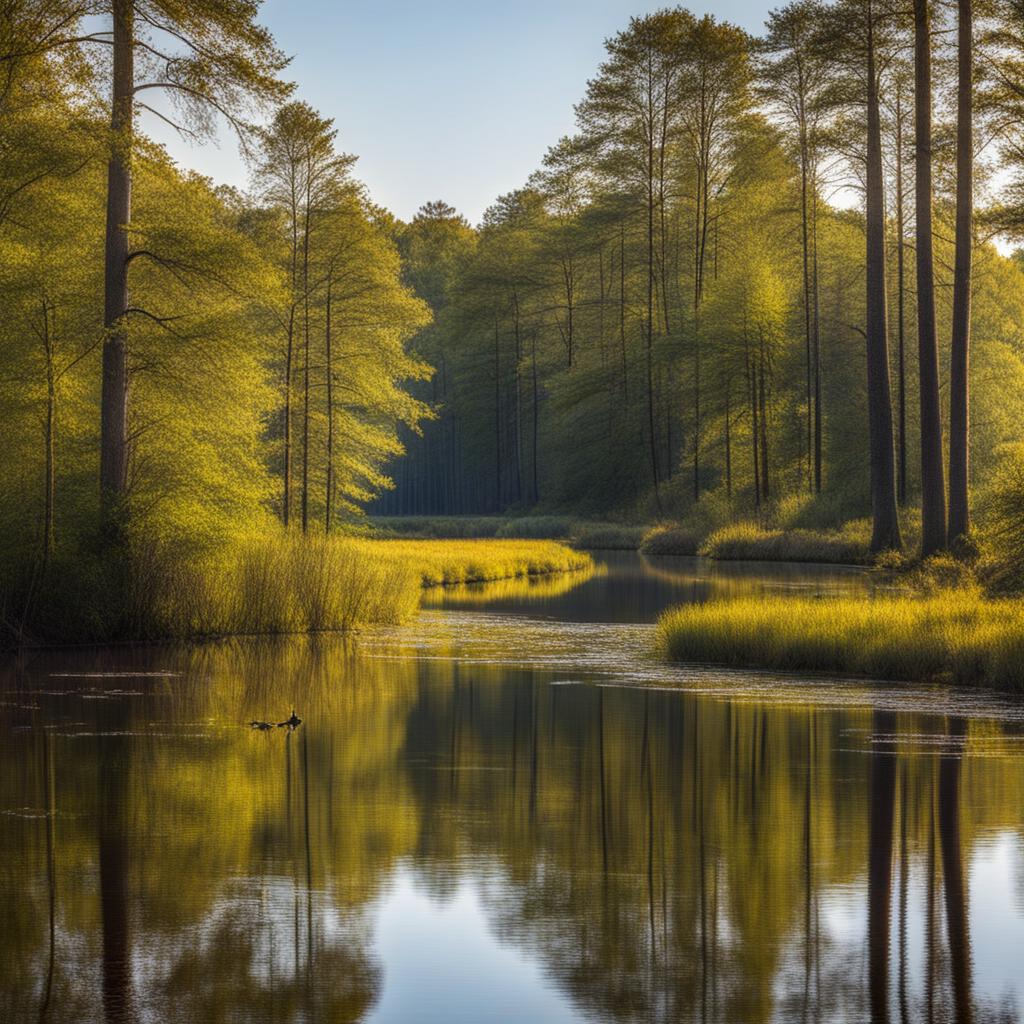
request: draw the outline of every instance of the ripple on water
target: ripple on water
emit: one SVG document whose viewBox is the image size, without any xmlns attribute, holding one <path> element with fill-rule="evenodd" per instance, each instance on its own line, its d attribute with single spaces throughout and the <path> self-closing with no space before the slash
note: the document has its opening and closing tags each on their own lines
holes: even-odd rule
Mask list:
<svg viewBox="0 0 1024 1024">
<path fill-rule="evenodd" d="M 938 684 L 889 683 L 856 678 L 802 675 L 695 664 L 684 665 L 661 662 L 654 653 L 654 624 L 569 622 L 484 612 L 426 611 L 414 622 L 400 627 L 384 627 L 367 632 L 359 641 L 366 656 L 386 659 L 453 660 L 463 664 L 522 669 L 556 674 L 551 683 L 566 686 L 565 669 L 572 671 L 574 685 L 641 687 L 677 690 L 722 700 L 792 705 L 813 703 L 825 708 L 868 708 L 1024 722 L 1024 704 L 998 691 L 959 689 Z"/>
</svg>

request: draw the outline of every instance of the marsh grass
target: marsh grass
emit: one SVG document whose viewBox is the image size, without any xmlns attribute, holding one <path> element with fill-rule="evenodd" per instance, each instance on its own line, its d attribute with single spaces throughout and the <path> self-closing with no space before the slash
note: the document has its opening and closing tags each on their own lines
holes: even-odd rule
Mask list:
<svg viewBox="0 0 1024 1024">
<path fill-rule="evenodd" d="M 512 540 L 418 541 L 288 536 L 278 533 L 241 538 L 214 554 L 187 553 L 166 542 L 134 543 L 125 557 L 101 559 L 82 552 L 51 563 L 45 570 L 26 571 L 0 585 L 0 645 L 173 639 L 204 636 L 308 633 L 351 630 L 368 624 L 404 622 L 418 611 L 423 587 L 535 576 L 593 568 L 591 557 L 554 542 Z"/>
<path fill-rule="evenodd" d="M 975 588 L 924 595 L 879 595 L 874 597 L 782 598 L 746 597 L 674 608 L 662 615 L 657 627 L 657 645 L 661 655 L 671 660 L 771 669 L 821 672 L 920 682 L 939 680 L 960 684 L 1020 689 L 1024 684 L 1024 601 L 984 599 Z"/>
<path fill-rule="evenodd" d="M 553 599 L 568 593 L 596 574 L 600 574 L 603 569 L 595 566 L 593 570 L 587 568 L 575 571 L 501 579 L 486 582 L 425 587 L 422 591 L 422 603 L 424 607 L 441 608 L 454 604 L 460 607 L 476 605 L 485 606 L 496 601 L 540 601 Z"/>
<path fill-rule="evenodd" d="M 355 540 L 351 542 L 355 550 L 374 560 L 406 565 L 418 573 L 422 586 L 457 585 L 581 570 L 594 567 L 589 555 L 574 550 L 558 542 L 495 538 L 454 541 L 396 540 Z"/>
<path fill-rule="evenodd" d="M 712 532 L 700 545 L 699 552 L 704 556 L 722 560 L 752 560 L 814 562 L 840 564 L 869 564 L 872 559 L 869 549 L 870 541 L 870 523 L 866 520 L 854 520 L 837 529 L 823 530 L 768 528 L 749 521 L 733 523 Z"/>
<path fill-rule="evenodd" d="M 572 536 L 574 529 L 574 520 L 567 516 L 543 515 L 510 518 L 503 521 L 496 534 L 497 537 L 506 538 L 539 539 L 567 539 Z"/>
</svg>

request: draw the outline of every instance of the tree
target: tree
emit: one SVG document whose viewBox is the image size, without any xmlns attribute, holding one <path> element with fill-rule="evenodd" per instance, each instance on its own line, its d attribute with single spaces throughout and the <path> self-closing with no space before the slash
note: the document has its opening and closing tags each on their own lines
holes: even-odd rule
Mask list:
<svg viewBox="0 0 1024 1024">
<path fill-rule="evenodd" d="M 958 0 L 956 167 L 955 232 L 955 262 L 954 267 L 950 389 L 949 536 L 954 544 L 967 537 L 970 529 L 969 476 L 970 422 L 969 417 L 969 371 L 971 320 L 971 273 L 973 232 L 973 0 Z"/>
<path fill-rule="evenodd" d="M 863 147 L 866 253 L 865 264 L 869 466 L 872 508 L 872 552 L 901 548 L 902 543 L 897 509 L 887 321 L 885 188 L 883 175 L 880 90 L 881 61 L 894 15 L 883 0 L 848 0 L 830 9 L 819 42 L 843 73 L 833 88 L 839 104 L 863 113 Z"/>
<path fill-rule="evenodd" d="M 302 458 L 301 521 L 303 534 L 308 531 L 309 512 L 310 334 L 310 296 L 315 283 L 310 280 L 311 243 L 319 222 L 340 200 L 346 188 L 351 188 L 347 175 L 355 159 L 334 153 L 336 134 L 332 120 L 324 118 L 306 103 L 290 102 L 276 112 L 271 126 L 260 133 L 260 156 L 254 172 L 257 191 L 264 202 L 285 212 L 288 251 L 287 264 L 291 293 L 285 318 L 282 523 L 290 525 L 292 502 L 292 398 L 297 331 L 302 344 Z"/>
<path fill-rule="evenodd" d="M 919 354 L 921 438 L 922 555 L 926 557 L 946 547 L 946 502 L 943 463 L 932 239 L 931 21 L 928 0 L 914 0 L 915 74 L 915 208 L 918 340 Z"/>
<path fill-rule="evenodd" d="M 129 289 L 130 264 L 146 255 L 131 249 L 132 193 L 132 164 L 136 143 L 135 110 L 147 110 L 170 123 L 183 134 L 199 137 L 210 133 L 218 114 L 243 135 L 250 129 L 245 119 L 251 108 L 282 99 L 290 88 L 278 78 L 287 63 L 264 28 L 255 23 L 258 0 L 237 0 L 228 4 L 207 0 L 183 6 L 166 0 L 110 0 L 111 30 L 89 36 L 88 44 L 104 43 L 112 48 L 110 151 L 108 166 L 105 265 L 105 284 L 100 463 L 101 502 L 108 532 L 114 530 L 126 496 L 128 479 L 129 320 L 145 312 L 131 304 Z M 150 89 L 168 94 L 176 112 L 169 116 L 135 98 Z"/>
<path fill-rule="evenodd" d="M 820 388 L 811 387 L 819 372 L 820 326 L 816 298 L 818 291 L 816 251 L 817 241 L 816 233 L 819 184 L 820 137 L 824 94 L 829 81 L 826 56 L 816 43 L 822 16 L 821 5 L 815 0 L 798 0 L 769 14 L 763 46 L 770 56 L 762 62 L 763 88 L 786 127 L 795 128 L 800 176 L 801 250 L 806 376 L 807 484 L 817 493 L 822 489 Z"/>
<path fill-rule="evenodd" d="M 656 424 L 654 354 L 656 324 L 657 256 L 656 224 L 664 224 L 663 211 L 671 170 L 667 160 L 670 141 L 676 131 L 684 96 L 680 53 L 684 35 L 695 19 L 686 11 L 679 8 L 631 19 L 629 28 L 605 43 L 608 55 L 596 78 L 589 82 L 586 97 L 577 109 L 578 120 L 591 145 L 601 156 L 604 175 L 642 204 L 646 228 L 645 384 L 649 459 L 656 499 L 660 504 L 659 433 Z"/>
</svg>

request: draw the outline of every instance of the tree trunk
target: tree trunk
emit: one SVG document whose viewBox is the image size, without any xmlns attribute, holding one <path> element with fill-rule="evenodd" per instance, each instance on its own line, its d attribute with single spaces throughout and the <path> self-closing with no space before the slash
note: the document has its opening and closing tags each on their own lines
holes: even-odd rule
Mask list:
<svg viewBox="0 0 1024 1024">
<path fill-rule="evenodd" d="M 921 436 L 922 538 L 922 556 L 928 556 L 946 546 L 946 518 L 935 306 L 932 239 L 931 94 L 930 0 L 914 0 L 915 38 L 915 176 L 916 254 Z"/>
<path fill-rule="evenodd" d="M 950 745 L 941 756 L 939 772 L 939 830 L 944 882 L 946 918 L 956 1024 L 970 1024 L 972 1017 L 968 896 L 964 875 L 961 845 L 960 810 L 960 781 L 966 723 L 963 719 L 954 719 L 949 728 Z"/>
<path fill-rule="evenodd" d="M 769 474 L 769 460 L 767 418 L 766 371 L 766 356 L 762 337 L 758 371 L 760 442 L 761 466 L 761 487 L 762 495 L 766 500 L 770 497 Z"/>
<path fill-rule="evenodd" d="M 328 276 L 326 298 L 325 349 L 326 377 L 326 405 L 327 427 L 326 456 L 325 511 L 325 534 L 329 534 L 331 527 L 334 478 L 334 467 L 333 463 L 334 441 L 333 374 L 331 325 L 332 283 Z"/>
<path fill-rule="evenodd" d="M 748 354 L 746 364 L 751 416 L 751 435 L 753 472 L 755 492 L 755 509 L 759 511 L 761 504 L 761 493 L 759 447 L 758 434 L 759 430 L 756 373 Z"/>
<path fill-rule="evenodd" d="M 44 494 L 43 551 L 43 566 L 48 565 L 53 546 L 54 527 L 55 457 L 55 420 L 56 384 L 53 349 L 53 340 L 50 333 L 49 314 L 49 307 L 45 299 L 42 301 L 44 351 L 46 363 L 47 395 L 45 423 L 45 471 Z"/>
<path fill-rule="evenodd" d="M 309 463 L 310 391 L 310 327 L 309 304 L 309 254 L 311 197 L 309 187 L 310 173 L 307 168 L 307 182 L 303 238 L 303 266 L 302 270 L 303 286 L 303 406 L 301 522 L 303 535 L 308 532 Z"/>
<path fill-rule="evenodd" d="M 292 452 L 291 425 L 291 402 L 294 354 L 294 302 L 289 313 L 286 348 L 284 395 L 283 488 L 283 525 L 287 529 L 290 523 L 291 497 L 291 474 Z"/>
<path fill-rule="evenodd" d="M 813 444 L 812 356 L 812 324 L 809 231 L 808 197 L 809 157 L 806 121 L 801 104 L 800 125 L 801 223 L 803 297 L 805 338 L 806 388 L 806 450 L 809 490 L 813 490 L 812 448 Z"/>
<path fill-rule="evenodd" d="M 515 349 L 513 392 L 514 413 L 513 417 L 514 429 L 514 470 L 515 500 L 517 504 L 523 501 L 523 477 L 522 432 L 523 422 L 521 388 L 521 366 L 523 358 L 519 303 L 517 293 L 513 290 L 514 333 Z"/>
<path fill-rule="evenodd" d="M 653 185 L 653 133 L 648 142 L 647 234 L 647 285 L 646 364 L 649 438 L 651 463 L 656 503 L 659 511 L 661 510 L 660 489 L 660 477 L 658 463 L 658 446 L 654 405 L 653 350 L 654 284 L 655 280 L 654 263 L 654 208 Z"/>
<path fill-rule="evenodd" d="M 731 452 L 731 411 L 730 407 L 731 389 L 731 378 L 727 378 L 726 382 L 724 438 L 725 448 L 725 461 L 727 492 L 727 496 L 731 501 L 732 495 L 732 475 Z"/>
<path fill-rule="evenodd" d="M 817 229 L 817 197 L 815 189 L 812 199 L 813 288 L 813 323 L 815 412 L 814 413 L 814 479 L 815 493 L 820 493 L 822 486 L 822 399 L 821 376 L 820 313 L 820 298 Z"/>
<path fill-rule="evenodd" d="M 102 364 L 100 479 L 101 505 L 104 532 L 110 537 L 119 533 L 117 524 L 127 487 L 128 442 L 127 437 L 128 375 L 127 351 L 128 343 L 126 317 L 129 305 L 128 274 L 129 237 L 128 226 L 131 217 L 134 63 L 133 0 L 113 0 L 113 57 L 111 139 L 106 205 L 104 338 Z"/>
<path fill-rule="evenodd" d="M 538 469 L 538 436 L 539 414 L 539 394 L 537 356 L 537 328 L 533 329 L 531 343 L 532 411 L 531 409 L 532 421 L 531 441 L 532 449 L 531 469 L 532 475 L 532 497 L 534 506 L 539 502 Z"/>
<path fill-rule="evenodd" d="M 897 325 L 898 347 L 898 411 L 897 500 L 901 507 L 906 504 L 907 459 L 906 448 L 906 376 L 905 353 L 905 240 L 903 166 L 903 120 L 901 83 L 896 84 L 896 152 L 895 156 L 896 188 L 897 274 Z"/>
<path fill-rule="evenodd" d="M 495 392 L 494 396 L 495 414 L 495 511 L 500 512 L 502 508 L 502 452 L 500 386 L 500 348 L 498 319 L 496 315 L 494 326 L 494 380 Z"/>
<path fill-rule="evenodd" d="M 869 807 L 868 864 L 868 903 L 869 997 L 872 1022 L 888 1022 L 888 984 L 891 904 L 892 860 L 895 802 L 895 759 L 888 750 L 881 750 L 876 746 L 871 753 Z M 873 714 L 873 729 L 876 744 L 879 736 L 891 734 L 895 726 L 895 713 L 876 710 Z"/>
<path fill-rule="evenodd" d="M 873 521 L 872 552 L 901 548 L 902 544 L 896 504 L 893 431 L 888 354 L 885 264 L 885 228 L 880 117 L 874 36 L 874 12 L 870 2 L 867 13 L 867 79 L 866 256 L 867 360 L 870 471 Z"/>
<path fill-rule="evenodd" d="M 973 154 L 972 79 L 973 73 L 972 0 L 958 0 L 958 64 L 956 221 L 950 389 L 949 535 L 952 542 L 966 537 L 970 528 L 968 497 L 969 448 L 969 357 L 971 302 L 971 273 L 973 217 Z"/>
</svg>

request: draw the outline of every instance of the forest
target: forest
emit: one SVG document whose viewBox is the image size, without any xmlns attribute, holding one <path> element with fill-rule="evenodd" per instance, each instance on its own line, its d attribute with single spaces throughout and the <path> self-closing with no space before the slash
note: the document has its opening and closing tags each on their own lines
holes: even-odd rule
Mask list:
<svg viewBox="0 0 1024 1024">
<path fill-rule="evenodd" d="M 605 58 L 581 91 L 574 134 L 558 139 L 523 186 L 498 198 L 475 227 L 443 200 L 427 201 L 408 224 L 372 202 L 334 122 L 297 97 L 285 56 L 259 20 L 258 2 L 171 4 L 158 0 L 5 0 L 0 17 L 0 268 L 4 453 L 0 468 L 4 633 L 47 632 L 93 609 L 81 633 L 166 632 L 166 606 L 242 561 L 248 581 L 326 559 L 331 537 L 373 532 L 386 516 L 569 516 L 630 527 L 676 527 L 675 550 L 725 553 L 730 543 L 812 545 L 817 536 L 854 542 L 854 562 L 892 551 L 985 557 L 1010 587 L 1023 531 L 1024 257 L 1016 247 L 1024 222 L 1024 8 L 1012 0 L 983 5 L 799 0 L 769 14 L 761 36 L 680 7 L 635 17 L 605 44 Z M 231 131 L 250 186 L 231 189 L 179 166 L 140 126 L 148 117 L 197 142 Z"/>
<path fill-rule="evenodd" d="M 1020 137 L 1020 7 L 1004 3 L 974 13 L 971 5 L 798 2 L 773 11 L 759 39 L 716 19 L 675 8 L 637 19 L 607 43 L 607 53 L 576 109 L 577 132 L 556 142 L 524 187 L 498 199 L 474 231 L 449 207 L 428 203 L 408 228 L 409 278 L 435 314 L 414 344 L 436 373 L 415 391 L 439 411 L 395 469 L 396 487 L 377 500 L 376 508 L 406 514 L 559 510 L 645 522 L 666 518 L 719 526 L 744 515 L 790 527 L 830 528 L 870 514 L 872 551 L 902 547 L 900 509 L 910 545 L 931 554 L 970 537 L 972 507 L 992 498 L 992 519 L 1005 523 L 1020 461 L 1017 403 L 1021 388 Z"/>
</svg>

